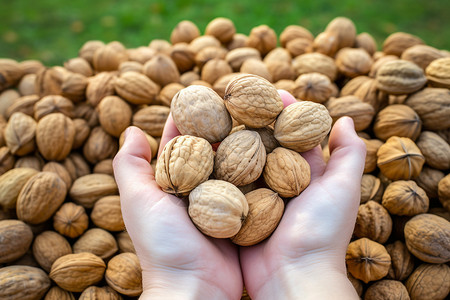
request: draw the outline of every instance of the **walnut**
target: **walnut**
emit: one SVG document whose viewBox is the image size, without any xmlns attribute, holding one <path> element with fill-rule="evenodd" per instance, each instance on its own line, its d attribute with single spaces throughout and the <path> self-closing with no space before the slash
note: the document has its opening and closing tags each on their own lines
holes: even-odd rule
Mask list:
<svg viewBox="0 0 450 300">
<path fill-rule="evenodd" d="M 395 55 L 400 57 L 405 50 L 415 45 L 425 44 L 419 37 L 407 33 L 401 32 L 397 32 L 388 36 L 385 40 L 382 47 L 385 54 L 390 55 Z"/>
<path fill-rule="evenodd" d="M 407 181 L 403 180 L 399 180 L 391 183 L 385 189 L 382 199 L 382 205 L 392 214 L 399 215 L 412 216 L 427 212 L 429 207 L 429 200 L 424 190 L 417 185 L 414 181 L 410 180 Z"/>
<path fill-rule="evenodd" d="M 354 126 L 356 131 L 361 131 L 367 129 L 371 123 L 376 111 L 374 109 L 369 103 L 362 102 L 358 97 L 354 96 L 344 96 L 337 98 L 331 98 L 328 102 L 327 100 L 326 106 L 334 122 L 336 122 L 339 118 L 344 116 L 348 116 L 352 118 L 354 122 Z"/>
<path fill-rule="evenodd" d="M 215 18 L 207 24 L 205 31 L 205 35 L 210 35 L 214 36 L 221 42 L 225 44 L 231 41 L 233 37 L 236 32 L 236 29 L 234 24 L 233 21 L 227 18 Z"/>
<path fill-rule="evenodd" d="M 403 60 L 394 60 L 386 63 L 381 66 L 376 74 L 377 86 L 379 89 L 389 94 L 397 95 L 408 94 L 418 91 L 426 84 L 427 80 L 423 70 L 415 64 L 411 62 Z"/>
<path fill-rule="evenodd" d="M 329 99 L 333 91 L 332 84 L 328 77 L 320 73 L 314 72 L 301 74 L 295 81 L 295 86 L 293 90 L 293 95 L 298 99 L 307 101 L 311 101 L 319 103 L 323 103 Z"/>
<path fill-rule="evenodd" d="M 0 220 L 0 239 L 2 242 L 0 245 L 0 263 L 4 263 L 11 262 L 19 258 L 25 254 L 30 247 L 31 243 L 33 239 L 33 233 L 30 226 L 19 220 L 5 219 L 7 220 Z"/>
<path fill-rule="evenodd" d="M 408 277 L 412 272 L 414 268 L 414 259 L 408 250 L 405 244 L 401 241 L 398 240 L 393 243 L 386 245 L 386 249 L 391 257 L 391 265 L 387 277 L 391 279 L 402 281 L 408 278 Z"/>
<path fill-rule="evenodd" d="M 346 256 L 346 262 L 348 270 L 355 278 L 360 279 L 366 283 L 380 279 L 386 276 L 388 273 L 391 262 L 391 258 L 383 245 L 366 238 L 362 238 L 352 242 L 348 246 Z"/>
<path fill-rule="evenodd" d="M 450 145 L 442 138 L 438 134 L 431 131 L 423 131 L 420 135 L 417 141 L 417 145 L 420 150 L 425 158 L 426 164 L 436 169 L 443 170 L 450 169 Z"/>
<path fill-rule="evenodd" d="M 368 174 L 363 174 L 361 182 L 361 198 L 360 202 L 361 204 L 365 203 L 370 200 L 376 201 L 377 203 L 381 202 L 381 198 L 383 194 L 384 190 L 384 188 L 382 184 L 380 179 L 372 175 Z"/>
<path fill-rule="evenodd" d="M 376 282 L 369 287 L 365 293 L 364 300 L 374 300 L 383 299 L 388 300 L 405 299 L 409 299 L 409 295 L 407 290 L 401 281 L 393 280 L 381 280 Z"/>
<path fill-rule="evenodd" d="M 307 53 L 298 56 L 293 59 L 292 64 L 297 73 L 297 75 L 301 75 L 307 73 L 315 72 L 320 73 L 328 77 L 330 81 L 334 81 L 337 77 L 338 70 L 336 64 L 332 58 L 320 53 Z"/>
<path fill-rule="evenodd" d="M 417 44 L 419 45 L 412 46 L 406 49 L 401 55 L 401 59 L 410 61 L 418 65 L 425 71 L 430 63 L 437 59 L 444 57 L 444 54 L 436 48 L 427 45 Z"/>
<path fill-rule="evenodd" d="M 73 252 L 76 253 L 88 252 L 96 255 L 105 260 L 111 258 L 118 250 L 118 246 L 116 240 L 112 234 L 105 230 L 100 228 L 91 228 L 85 232 L 79 237 L 73 245 Z"/>
<path fill-rule="evenodd" d="M 335 62 L 337 66 L 339 71 L 344 75 L 348 77 L 353 78 L 362 75 L 368 74 L 370 70 L 371 66 L 373 62 L 371 57 L 365 50 L 356 48 L 343 48 L 337 52 Z"/>
<path fill-rule="evenodd" d="M 387 210 L 380 204 L 374 201 L 369 201 L 359 206 L 354 233 L 355 237 L 361 238 L 365 237 L 370 239 L 379 243 L 385 243 L 390 236 L 392 229 L 392 220 Z"/>
<path fill-rule="evenodd" d="M 450 261 L 450 243 L 448 242 L 450 239 L 450 222 L 443 218 L 433 214 L 421 214 L 414 217 L 406 223 L 404 230 L 406 246 L 413 255 L 425 262 L 432 263 L 445 263 Z"/>
<path fill-rule="evenodd" d="M 133 253 L 122 253 L 115 256 L 108 262 L 107 268 L 105 274 L 105 278 L 108 285 L 118 292 L 124 295 L 131 296 L 139 296 L 142 292 L 142 272 L 139 261 L 138 257 Z"/>
<path fill-rule="evenodd" d="M 420 134 L 422 126 L 422 123 L 417 113 L 407 105 L 399 104 L 394 105 L 390 105 L 380 111 L 377 115 L 373 126 L 373 130 L 377 138 L 385 141 L 392 136 L 407 137 L 415 141 Z"/>
<path fill-rule="evenodd" d="M 446 298 L 450 291 L 450 267 L 445 264 L 422 264 L 418 266 L 407 280 L 405 284 L 411 298 L 412 299 L 437 300 L 442 300 Z"/>
<path fill-rule="evenodd" d="M 450 57 L 442 57 L 444 58 L 439 58 L 431 62 L 425 70 L 426 74 L 431 86 L 442 88 L 450 88 L 450 78 L 449 74 L 450 68 Z"/>
<path fill-rule="evenodd" d="M 19 265 L 14 265 L 0 268 L 0 299 L 22 299 L 24 300 L 41 299 L 45 294 L 52 284 L 48 276 L 42 269 L 35 267 Z"/>
<path fill-rule="evenodd" d="M 439 200 L 445 209 L 446 208 L 449 212 L 450 210 L 450 175 L 448 174 L 440 180 L 438 184 L 438 194 Z"/>
<path fill-rule="evenodd" d="M 60 257 L 72 253 L 72 248 L 68 241 L 64 237 L 58 233 L 54 231 L 44 231 L 36 237 L 33 243 L 32 250 L 33 248 L 33 255 L 39 264 L 46 272 L 50 272 L 51 267 L 54 261 Z"/>
<path fill-rule="evenodd" d="M 193 22 L 186 20 L 185 20 L 178 23 L 171 33 L 170 40 L 172 44 L 183 42 L 189 43 L 194 39 L 200 36 L 200 32 L 198 28 Z"/>
<path fill-rule="evenodd" d="M 377 155 L 377 164 L 383 174 L 391 180 L 400 180 L 398 179 L 408 180 L 417 177 L 420 173 L 425 160 L 420 150 L 412 140 L 408 138 L 393 136 L 388 139 L 378 150 Z"/>
<path fill-rule="evenodd" d="M 311 32 L 307 29 L 301 26 L 297 25 L 290 25 L 283 29 L 283 30 L 280 35 L 280 43 L 282 47 L 286 47 L 287 44 L 291 41 L 298 38 L 303 38 L 312 42 L 314 38 Z"/>
<path fill-rule="evenodd" d="M 262 25 L 252 28 L 247 41 L 247 46 L 255 48 L 263 55 L 267 54 L 269 52 L 277 46 L 277 36 L 274 30 L 266 25 Z"/>
<path fill-rule="evenodd" d="M 440 180 L 445 176 L 443 172 L 426 166 L 424 166 L 421 172 L 417 178 L 415 178 L 415 180 L 418 186 L 422 188 L 426 193 L 429 199 L 430 198 L 438 198 L 438 185 Z"/>
<path fill-rule="evenodd" d="M 366 146 L 366 153 L 365 162 L 364 173 L 370 173 L 374 171 L 377 167 L 377 154 L 378 150 L 383 144 L 383 142 L 377 139 L 369 139 L 361 138 L 365 144 Z"/>
</svg>

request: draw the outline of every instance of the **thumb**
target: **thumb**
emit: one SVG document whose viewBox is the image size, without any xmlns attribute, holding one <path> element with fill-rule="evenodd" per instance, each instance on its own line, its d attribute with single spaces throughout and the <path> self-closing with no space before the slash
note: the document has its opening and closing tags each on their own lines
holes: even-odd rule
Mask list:
<svg viewBox="0 0 450 300">
<path fill-rule="evenodd" d="M 120 192 L 122 204 L 126 205 L 129 200 L 134 198 L 137 202 L 144 197 L 135 197 L 144 190 L 148 191 L 148 188 L 156 189 L 160 191 L 155 181 L 154 171 L 150 165 L 151 157 L 151 148 L 143 132 L 137 127 L 131 126 L 125 130 L 125 139 L 124 143 L 114 159 L 113 162 L 114 175 Z"/>
</svg>

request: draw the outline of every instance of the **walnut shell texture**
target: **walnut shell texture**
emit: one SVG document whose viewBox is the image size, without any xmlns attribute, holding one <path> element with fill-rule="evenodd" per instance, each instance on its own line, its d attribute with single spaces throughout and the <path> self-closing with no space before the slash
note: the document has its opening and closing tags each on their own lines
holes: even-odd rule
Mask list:
<svg viewBox="0 0 450 300">
<path fill-rule="evenodd" d="M 189 195 L 189 207 L 188 209 L 189 215 L 194 224 L 205 234 L 217 238 L 230 238 L 238 233 L 248 214 L 249 206 L 244 194 L 235 186 L 228 182 L 220 180 L 208 180 L 195 188 Z"/>
<path fill-rule="evenodd" d="M 0 221 L 0 263 L 4 263 L 11 262 L 19 258 L 25 254 L 30 247 L 31 243 L 33 239 L 33 233 L 30 226 L 19 220 L 6 219 Z"/>
<path fill-rule="evenodd" d="M 382 199 L 382 204 L 391 214 L 398 215 L 412 216 L 427 212 L 429 207 L 429 199 L 424 190 L 417 185 L 413 180 L 399 180 L 391 183 L 385 189 Z"/>
<path fill-rule="evenodd" d="M 139 296 L 142 292 L 142 272 L 138 258 L 134 253 L 126 252 L 128 253 L 122 253 L 115 256 L 108 262 L 107 268 L 105 274 L 105 278 L 108 285 L 118 292 L 125 295 L 130 296 Z"/>
<path fill-rule="evenodd" d="M 283 109 L 283 103 L 277 89 L 267 80 L 257 75 L 247 74 L 235 76 L 228 84 L 225 91 L 225 104 L 232 117 L 241 123 L 250 127 L 259 128 L 264 127 L 272 123 Z"/>
<path fill-rule="evenodd" d="M 94 300 L 98 299 L 113 300 L 121 300 L 123 299 L 115 290 L 108 286 L 100 287 L 94 286 L 90 286 L 83 291 L 78 299 L 81 300 Z"/>
<path fill-rule="evenodd" d="M 72 253 L 72 248 L 68 241 L 64 237 L 58 233 L 54 231 L 44 231 L 36 237 L 33 243 L 33 255 L 39 264 L 46 272 L 50 272 L 53 262 L 60 257 Z"/>
<path fill-rule="evenodd" d="M 420 173 L 425 162 L 425 159 L 420 151 L 420 150 L 412 140 L 408 138 L 393 136 L 388 139 L 377 151 L 377 164 L 383 174 L 388 178 L 392 180 L 408 180 L 417 177 Z"/>
<path fill-rule="evenodd" d="M 417 141 L 417 145 L 421 151 L 426 160 L 426 164 L 436 169 L 442 170 L 446 170 L 450 169 L 450 145 L 441 137 L 437 133 L 430 131 L 423 131 Z"/>
<path fill-rule="evenodd" d="M 268 186 L 282 197 L 293 197 L 298 195 L 309 185 L 311 178 L 311 173 L 309 164 L 299 153 L 282 147 L 278 147 L 269 154 L 267 156 L 266 164 L 264 168 L 263 175 L 264 179 Z"/>
<path fill-rule="evenodd" d="M 346 261 L 348 270 L 355 278 L 360 279 L 366 283 L 380 279 L 387 275 L 388 273 L 391 262 L 391 258 L 383 245 L 366 238 L 362 238 L 352 242 L 348 246 L 346 256 Z"/>
<path fill-rule="evenodd" d="M 0 206 L 4 209 L 12 209 L 16 207 L 17 198 L 22 188 L 26 183 L 29 179 L 38 173 L 38 171 L 32 168 L 15 168 L 6 172 L 0 176 Z"/>
<path fill-rule="evenodd" d="M 42 299 L 45 294 L 50 287 L 51 283 L 49 277 L 42 269 L 34 267 L 17 265 L 0 268 L 0 299 L 12 299 L 35 300 Z"/>
<path fill-rule="evenodd" d="M 67 202 L 62 205 L 58 211 L 54 215 L 53 225 L 56 231 L 63 235 L 71 238 L 75 238 L 81 235 L 88 227 L 89 223 L 89 219 L 83 206 L 71 202 Z"/>
<path fill-rule="evenodd" d="M 315 147 L 323 141 L 331 129 L 332 119 L 324 105 L 307 101 L 301 101 L 287 106 L 281 113 L 275 122 L 274 135 L 280 144 L 285 147 L 298 152 L 305 152 Z"/>
<path fill-rule="evenodd" d="M 381 90 L 387 93 L 396 95 L 400 94 L 409 94 L 420 90 L 427 82 L 424 72 L 419 66 L 411 62 L 403 60 L 394 60 L 384 63 L 379 69 L 376 75 L 377 87 Z"/>
<path fill-rule="evenodd" d="M 367 290 L 364 296 L 364 300 L 376 300 L 380 299 L 389 300 L 396 300 L 401 299 L 405 300 L 410 299 L 407 289 L 401 281 L 393 280 L 380 280 L 371 285 Z"/>
<path fill-rule="evenodd" d="M 407 280 L 405 284 L 410 295 L 411 299 L 436 300 L 442 300 L 446 298 L 450 291 L 450 267 L 445 264 L 422 264 L 418 266 Z"/>
<path fill-rule="evenodd" d="M 223 99 L 215 92 L 210 88 L 198 85 L 192 85 L 176 93 L 171 104 L 171 111 L 174 122 L 181 134 L 186 135 L 191 135 L 204 138 L 211 143 L 215 143 L 223 140 L 231 130 L 232 126 L 231 118 L 225 106 Z"/>
<path fill-rule="evenodd" d="M 86 288 L 99 282 L 103 277 L 106 267 L 106 266 L 102 259 L 94 254 L 84 252 L 86 253 L 68 254 L 59 258 L 53 263 L 49 276 L 57 285 L 66 290 L 73 292 L 81 292 Z"/>
<path fill-rule="evenodd" d="M 392 231 L 392 220 L 387 210 L 380 204 L 374 201 L 368 201 L 368 202 L 359 206 L 356 223 L 354 231 L 355 236 L 360 238 L 365 237 L 382 244 L 386 242 L 389 238 Z"/>
<path fill-rule="evenodd" d="M 116 183 L 113 177 L 109 175 L 105 174 L 89 174 L 84 176 L 77 178 L 73 183 L 69 193 L 70 198 L 76 203 L 82 205 L 87 208 L 92 208 L 97 200 L 105 196 L 118 194 L 118 188 Z"/>
<path fill-rule="evenodd" d="M 187 135 L 175 137 L 167 143 L 157 161 L 155 176 L 156 181 L 161 188 L 166 192 L 178 195 L 185 195 L 200 184 L 208 179 L 213 170 L 214 160 L 214 154 L 211 146 L 208 141 L 203 138 Z"/>
<path fill-rule="evenodd" d="M 249 246 L 257 244 L 267 238 L 276 228 L 282 217 L 284 210 L 284 202 L 278 195 L 278 194 L 267 188 L 260 188 L 245 194 L 249 207 L 249 212 L 245 221 L 240 230 L 232 239 L 233 242 L 241 246 Z"/>
<path fill-rule="evenodd" d="M 113 256 L 118 250 L 118 246 L 116 241 L 113 235 L 107 231 L 103 229 L 99 228 L 91 228 L 84 233 L 77 240 L 73 245 L 73 252 L 76 253 L 88 252 L 96 255 L 103 259 L 107 259 Z"/>
<path fill-rule="evenodd" d="M 410 252 L 415 256 L 421 260 L 428 263 L 445 263 L 450 261 L 450 222 L 439 216 L 432 214 L 421 214 L 414 217 L 406 223 L 404 230 L 406 244 Z"/>
<path fill-rule="evenodd" d="M 422 126 L 422 122 L 416 112 L 407 105 L 399 104 L 394 105 L 389 105 L 377 114 L 373 128 L 376 137 L 382 140 L 387 140 L 389 137 L 394 136 L 407 137 L 415 141 L 420 134 Z"/>
<path fill-rule="evenodd" d="M 385 245 L 385 247 L 391 257 L 391 265 L 387 277 L 391 279 L 402 281 L 408 278 L 414 269 L 414 259 L 403 242 L 397 239 L 394 243 Z"/>
<path fill-rule="evenodd" d="M 217 150 L 214 161 L 214 174 L 216 179 L 227 181 L 237 186 L 241 186 L 249 184 L 259 178 L 263 171 L 266 160 L 266 150 L 258 132 L 247 130 L 240 130 L 228 136 L 222 141 Z"/>
<path fill-rule="evenodd" d="M 326 106 L 334 123 L 341 117 L 348 116 L 352 118 L 354 122 L 354 126 L 356 131 L 360 131 L 364 130 L 369 127 L 375 114 L 373 106 L 368 103 L 364 102 L 356 96 L 342 96 L 344 97 L 334 98 L 330 99 L 327 103 Z"/>
<path fill-rule="evenodd" d="M 108 196 L 101 198 L 95 203 L 93 208 L 91 212 L 90 218 L 95 225 L 101 228 L 105 229 L 109 231 L 120 231 L 125 229 L 125 227 L 121 212 L 120 196 L 116 195 Z"/>
</svg>

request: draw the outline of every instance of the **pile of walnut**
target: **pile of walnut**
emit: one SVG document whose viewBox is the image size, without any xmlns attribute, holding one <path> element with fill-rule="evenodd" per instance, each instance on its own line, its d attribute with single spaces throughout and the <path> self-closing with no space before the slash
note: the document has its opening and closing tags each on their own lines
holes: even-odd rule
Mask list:
<svg viewBox="0 0 450 300">
<path fill-rule="evenodd" d="M 147 46 L 127 49 L 119 42 L 88 41 L 82 46 L 77 57 L 66 61 L 63 66 L 45 67 L 40 62 L 0 59 L 0 299 L 85 299 L 138 297 L 142 292 L 141 269 L 121 216 L 120 201 L 111 162 L 120 145 L 122 132 L 131 124 L 145 131 L 153 156 L 152 165 L 162 189 L 183 197 L 189 194 L 190 214 L 198 228 L 213 236 L 230 237 L 238 244 L 254 244 L 271 233 L 283 213 L 284 201 L 299 194 L 309 183 L 308 165 L 299 154 L 321 143 L 325 159 L 329 157 L 327 142 L 328 127 L 341 116 L 352 116 L 359 135 L 367 145 L 366 165 L 361 184 L 361 202 L 353 236 L 346 255 L 348 276 L 363 299 L 446 299 L 450 289 L 450 110 L 450 53 L 427 45 L 418 37 L 400 32 L 388 35 L 380 50 L 369 33 L 358 33 L 351 20 L 342 17 L 332 20 L 323 32 L 315 36 L 305 28 L 297 25 L 288 26 L 278 35 L 266 25 L 254 27 L 248 35 L 237 33 L 232 20 L 217 18 L 209 23 L 202 36 L 196 25 L 188 21 L 180 22 L 172 32 L 170 42 L 155 39 Z M 163 128 L 170 111 L 182 135 L 169 142 L 157 162 L 156 155 Z M 285 89 L 301 101 L 284 109 L 275 89 Z M 215 219 L 225 207 L 228 211 L 226 219 Z M 227 204 L 216 211 L 215 203 Z M 210 145 L 221 141 L 216 151 Z"/>
</svg>

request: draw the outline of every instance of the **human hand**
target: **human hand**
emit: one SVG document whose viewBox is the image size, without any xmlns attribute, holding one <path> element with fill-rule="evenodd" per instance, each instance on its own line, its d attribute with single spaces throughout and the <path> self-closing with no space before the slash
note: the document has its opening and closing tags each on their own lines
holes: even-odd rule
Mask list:
<svg viewBox="0 0 450 300">
<path fill-rule="evenodd" d="M 198 230 L 189 218 L 185 201 L 162 191 L 155 181 L 154 170 L 150 167 L 151 151 L 147 141 L 141 130 L 135 127 L 127 128 L 124 144 L 114 159 L 114 170 L 115 178 L 119 188 L 123 218 L 128 232 L 133 242 L 142 267 L 143 283 L 143 290 L 142 299 L 239 299 L 243 290 L 242 278 L 239 262 L 237 247 L 228 240 L 211 238 L 204 235 Z M 179 134 L 170 115 L 169 117 L 161 141 L 161 148 L 172 138 Z"/>
<path fill-rule="evenodd" d="M 311 167 L 311 183 L 301 194 L 288 202 L 282 219 L 270 238 L 255 246 L 240 248 L 240 260 L 246 288 L 252 299 L 359 299 L 346 274 L 345 254 L 353 231 L 360 199 L 360 183 L 365 161 L 365 145 L 355 132 L 352 118 L 345 117 L 338 120 L 332 129 L 329 140 L 330 158 L 327 165 L 324 161 L 320 146 L 302 154 Z M 291 95 L 285 92 L 280 92 L 285 106 L 296 101 Z"/>
</svg>

